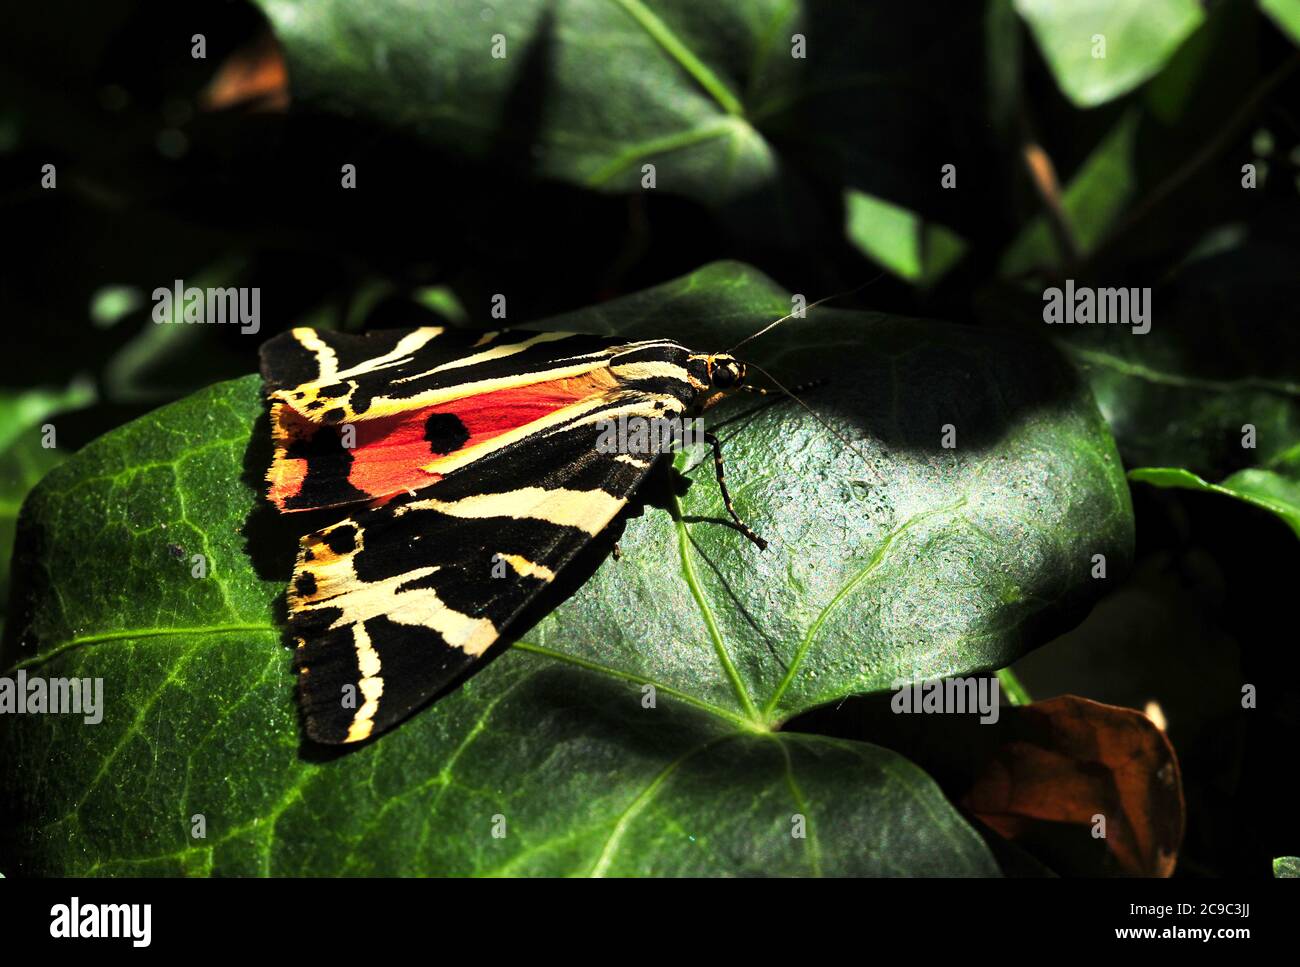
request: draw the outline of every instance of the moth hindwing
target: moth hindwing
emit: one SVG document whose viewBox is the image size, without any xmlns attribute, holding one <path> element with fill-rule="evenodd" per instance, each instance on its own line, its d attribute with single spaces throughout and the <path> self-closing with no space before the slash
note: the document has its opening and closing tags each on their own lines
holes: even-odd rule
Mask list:
<svg viewBox="0 0 1300 967">
<path fill-rule="evenodd" d="M 727 385 L 720 386 L 721 356 L 699 355 L 670 340 L 638 341 L 565 333 L 507 330 L 487 333 L 431 327 L 350 334 L 296 328 L 265 343 L 260 364 L 270 403 L 274 454 L 267 474 L 268 498 L 282 513 L 338 507 L 345 519 L 303 536 L 287 601 L 307 734 L 324 743 L 356 742 L 385 731 L 430 699 L 481 657 L 526 606 L 587 543 L 609 525 L 653 465 L 654 453 L 611 452 L 597 445 L 601 430 L 620 418 L 680 419 L 744 373 L 729 364 Z"/>
</svg>

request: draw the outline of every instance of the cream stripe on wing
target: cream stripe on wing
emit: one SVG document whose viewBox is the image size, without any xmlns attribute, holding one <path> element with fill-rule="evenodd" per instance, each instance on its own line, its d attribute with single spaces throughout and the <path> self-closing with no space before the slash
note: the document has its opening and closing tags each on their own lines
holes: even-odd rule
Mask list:
<svg viewBox="0 0 1300 967">
<path fill-rule="evenodd" d="M 674 363 L 663 361 L 642 361 L 623 364 L 611 365 L 612 372 L 621 380 L 634 380 L 663 378 L 675 380 L 690 385 L 689 375 L 686 369 Z"/>
<path fill-rule="evenodd" d="M 432 498 L 412 502 L 395 510 L 398 515 L 417 509 L 431 509 L 450 516 L 473 519 L 500 517 L 537 519 L 561 526 L 574 527 L 594 536 L 602 531 L 608 522 L 626 503 L 625 498 L 616 497 L 600 489 L 580 491 L 561 488 L 524 487 L 510 492 L 479 494 L 452 501 L 443 501 Z"/>
<path fill-rule="evenodd" d="M 445 331 L 444 327 L 431 327 L 417 328 L 400 339 L 392 350 L 385 354 L 365 360 L 353 367 L 337 374 L 340 380 L 353 376 L 365 374 L 396 366 L 406 361 L 416 352 Z"/>
<path fill-rule="evenodd" d="M 374 649 L 364 625 L 359 623 L 352 628 L 360 673 L 359 687 L 364 700 L 349 726 L 346 742 L 359 741 L 369 736 L 373 727 L 373 719 L 379 707 L 379 700 L 383 693 L 383 680 L 379 675 L 381 666 L 378 654 Z"/>
<path fill-rule="evenodd" d="M 291 330 L 296 341 L 315 356 L 320 372 L 319 380 L 327 382 L 337 382 L 338 357 L 335 352 L 317 333 L 314 329 L 302 327 Z"/>
<path fill-rule="evenodd" d="M 535 345 L 569 338 L 574 334 L 565 332 L 544 332 L 515 343 L 502 344 L 472 355 L 449 361 L 417 374 L 397 379 L 394 383 L 408 382 L 424 378 L 437 373 L 503 358 L 522 352 Z M 592 354 L 597 358 L 605 353 Z"/>
<path fill-rule="evenodd" d="M 460 649 L 473 656 L 481 655 L 500 634 L 489 619 L 472 617 L 454 610 L 444 603 L 432 588 L 419 587 L 400 590 L 403 585 L 418 581 L 438 571 L 437 565 L 415 569 L 384 579 L 356 585 L 345 591 L 314 600 L 301 610 L 338 609 L 339 615 L 330 626 L 331 630 L 354 624 L 358 626 L 374 616 L 385 615 L 394 623 L 431 628 L 440 634 L 449 646 Z"/>
<path fill-rule="evenodd" d="M 506 561 L 522 578 L 531 576 L 547 582 L 554 580 L 555 574 L 551 569 L 543 565 L 537 564 L 519 555 L 503 553 L 499 555 L 500 559 Z"/>
<path fill-rule="evenodd" d="M 387 615 L 394 623 L 431 628 L 439 633 L 447 644 L 475 657 L 482 655 L 497 639 L 500 633 L 492 621 L 485 618 L 475 618 L 454 610 L 444 603 L 432 588 L 418 588 L 401 592 L 395 596 L 396 606 L 391 605 Z M 401 576 L 393 583 L 397 585 L 423 574 L 439 571 L 436 566 L 417 570 Z"/>
</svg>

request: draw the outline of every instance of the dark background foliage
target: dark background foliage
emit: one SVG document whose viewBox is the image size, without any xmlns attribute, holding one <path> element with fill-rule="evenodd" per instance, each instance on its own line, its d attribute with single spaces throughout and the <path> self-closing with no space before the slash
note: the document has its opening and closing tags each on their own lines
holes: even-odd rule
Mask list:
<svg viewBox="0 0 1300 967">
<path fill-rule="evenodd" d="M 1267 2 L 1147 3 L 1142 34 L 1122 30 L 1124 3 L 1092 4 L 1108 24 L 1112 73 L 1069 59 L 1094 29 L 1035 2 L 908 4 L 813 2 L 788 6 L 812 45 L 807 63 L 751 58 L 745 16 L 693 22 L 680 3 L 662 6 L 726 86 L 742 92 L 745 133 L 728 168 L 703 149 L 665 153 L 656 190 L 641 190 L 638 170 L 596 179 L 589 158 L 565 149 L 611 124 L 633 132 L 648 110 L 616 82 L 640 69 L 637 52 L 583 55 L 586 5 L 502 4 L 522 66 L 501 82 L 444 71 L 465 43 L 482 43 L 481 4 L 431 4 L 419 27 L 375 3 L 353 22 L 338 3 L 318 3 L 319 18 L 292 17 L 294 3 L 10 3 L 0 26 L 0 201 L 6 250 L 0 287 L 5 542 L 25 493 L 58 458 L 19 433 L 57 415 L 61 453 L 214 382 L 254 372 L 258 342 L 227 326 L 153 326 L 148 293 L 170 284 L 260 286 L 264 336 L 296 324 L 357 328 L 447 322 L 485 325 L 490 294 L 507 291 L 514 326 L 664 283 L 721 258 L 749 263 L 785 289 L 815 298 L 877 280 L 836 305 L 1051 338 L 1080 366 L 1130 470 L 1137 539 L 1135 565 L 1080 625 L 1022 660 L 1014 669 L 1034 700 L 1068 693 L 1127 708 L 1160 707 L 1181 767 L 1188 819 L 1176 876 L 1271 875 L 1272 858 L 1300 853 L 1291 801 L 1274 787 L 1292 767 L 1300 723 L 1300 691 L 1289 674 L 1300 513 L 1300 78 L 1300 26 Z M 973 782 L 944 765 L 952 738 L 886 720 L 868 697 L 809 712 L 786 728 L 878 742 L 929 770 L 955 801 Z M 1152 286 L 1156 318 L 1147 337 L 1103 327 L 1045 332 L 1041 292 L 1067 278 L 1094 285 Z M 1095 871 L 1037 841 L 1011 847 L 989 833 L 1006 870 Z M 1242 684 L 1259 687 L 1259 709 L 1242 714 Z M 356 164 L 359 188 L 340 191 L 340 165 Z M 58 190 L 41 189 L 43 164 L 57 165 Z M 207 37 L 206 59 L 190 57 L 192 34 Z M 1245 423 L 1258 427 L 1258 448 L 1241 447 Z M 363 65 L 375 44 L 385 49 L 384 68 Z M 956 166 L 957 188 L 940 187 L 944 164 Z M 1256 165 L 1258 186 L 1243 188 L 1242 165 Z M 801 330 L 816 341 L 816 309 Z M 771 164 L 748 173 L 750 152 Z"/>
</svg>

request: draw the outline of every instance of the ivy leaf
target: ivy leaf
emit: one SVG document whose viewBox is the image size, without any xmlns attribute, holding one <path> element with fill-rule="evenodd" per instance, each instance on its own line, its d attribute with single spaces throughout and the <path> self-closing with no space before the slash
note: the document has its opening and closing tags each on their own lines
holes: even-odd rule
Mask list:
<svg viewBox="0 0 1300 967">
<path fill-rule="evenodd" d="M 1300 382 L 1241 369 L 1208 373 L 1199 366 L 1175 359 L 1159 360 L 1163 349 L 1173 347 L 1173 338 L 1157 338 L 1143 345 L 1142 338 L 1124 333 L 1095 346 L 1076 340 L 1065 345 L 1085 373 L 1130 465 L 1178 465 L 1206 478 L 1220 477 L 1253 464 L 1274 470 L 1288 462 L 1300 439 Z"/>
<path fill-rule="evenodd" d="M 1194 351 L 1174 348 L 1189 341 L 1179 333 L 1157 334 L 1153 322 L 1153 332 L 1137 337 L 1126 331 L 1105 333 L 1106 339 L 1061 341 L 1089 380 L 1127 461 L 1130 465 L 1180 466 L 1212 479 L 1252 465 L 1275 469 L 1288 461 L 1300 440 L 1300 382 L 1277 373 L 1274 361 L 1258 366 L 1246 359 L 1236 359 L 1228 336 L 1197 343 Z M 1278 340 L 1262 339 L 1258 352 L 1267 353 L 1270 347 L 1284 359 L 1296 337 L 1280 336 Z M 1180 329 L 1190 329 L 1192 320 L 1169 313 L 1166 319 L 1179 318 Z M 1274 323 L 1261 322 L 1272 330 Z"/>
<path fill-rule="evenodd" d="M 1294 42 L 1300 46 L 1300 5 L 1291 0 L 1258 0 L 1258 7 Z"/>
<path fill-rule="evenodd" d="M 1275 513 L 1300 536 L 1300 384 L 1292 373 L 1300 344 L 1295 308 L 1300 288 L 1284 269 L 1298 258 L 1293 240 L 1247 237 L 1232 229 L 1209 234 L 1185 261 L 1173 284 L 1156 291 L 1151 331 L 1137 337 L 1125 327 L 1077 326 L 1057 342 L 1072 356 L 1090 383 L 1136 482 L 1224 495 Z M 1239 339 L 1239 319 L 1252 319 L 1254 339 Z"/>
<path fill-rule="evenodd" d="M 913 212 L 891 204 L 860 191 L 851 190 L 845 193 L 846 235 L 860 251 L 898 277 L 925 286 L 931 285 L 946 273 L 965 254 L 966 242 L 941 225 L 927 223 Z"/>
<path fill-rule="evenodd" d="M 1278 516 L 1300 537 L 1300 479 L 1269 470 L 1247 469 L 1233 474 L 1218 484 L 1211 483 L 1184 469 L 1146 467 L 1135 469 L 1128 474 L 1131 480 L 1165 488 L 1175 488 L 1225 495 L 1268 511 Z"/>
<path fill-rule="evenodd" d="M 918 184 L 914 173 L 937 157 L 958 159 L 977 133 L 978 90 L 956 81 L 944 95 L 937 77 L 965 78 L 977 69 L 978 50 L 966 40 L 981 22 L 979 8 L 938 10 L 917 4 L 883 11 L 873 5 L 778 0 L 702 5 L 694 0 L 573 0 L 560 6 L 539 0 L 501 0 L 490 7 L 461 0 L 415 16 L 408 4 L 395 0 L 357 4 L 339 0 L 257 0 L 285 52 L 295 106 L 408 131 L 440 152 L 520 169 L 530 175 L 606 192 L 643 191 L 647 164 L 655 166 L 654 188 L 713 206 L 728 206 L 756 230 L 808 216 L 792 211 L 811 187 L 798 175 L 809 167 L 907 208 L 951 205 L 942 192 Z"/>
<path fill-rule="evenodd" d="M 7 827 L 3 867 L 28 873 L 654 873 L 993 874 L 990 852 L 924 773 L 895 753 L 868 744 L 779 730 L 792 715 L 859 691 L 886 690 L 896 678 L 961 674 L 1002 666 L 1082 614 L 1106 584 L 1089 577 L 1095 553 L 1122 569 L 1131 552 L 1132 514 L 1114 447 L 1085 387 L 1043 342 L 876 314 L 819 309 L 752 343 L 749 358 L 794 383 L 814 373 L 830 380 L 808 400 L 861 455 L 794 403 L 745 398 L 709 412 L 724 444 L 738 509 L 773 545 L 761 554 L 726 523 L 709 462 L 686 453 L 621 535 L 622 559 L 600 561 L 607 544 L 565 571 L 571 594 L 465 684 L 378 740 L 342 752 L 303 745 L 278 610 L 301 523 L 268 512 L 257 491 L 268 448 L 259 381 L 254 377 L 217 385 L 108 434 L 50 475 L 29 497 L 19 535 L 21 626 L 10 629 L 3 664 L 33 675 L 103 678 L 103 723 L 56 715 L 4 715 L 0 752 Z M 642 293 L 548 321 L 547 328 L 676 336 L 701 349 L 723 349 L 790 308 L 790 296 L 749 267 L 722 262 Z M 946 424 L 957 434 L 954 450 L 942 446 Z"/>
<path fill-rule="evenodd" d="M 1062 92 L 1079 108 L 1094 107 L 1126 94 L 1160 71 L 1181 44 L 1201 25 L 1205 15 L 1196 0 L 1146 0 L 1138 5 L 1121 0 L 1076 0 L 1066 5 L 1047 0 L 1014 0 L 1016 8 L 1027 23 Z"/>
</svg>

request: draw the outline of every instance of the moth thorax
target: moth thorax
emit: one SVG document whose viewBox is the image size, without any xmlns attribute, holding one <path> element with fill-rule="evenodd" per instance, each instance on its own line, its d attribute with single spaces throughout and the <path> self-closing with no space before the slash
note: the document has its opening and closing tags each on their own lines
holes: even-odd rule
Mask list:
<svg viewBox="0 0 1300 967">
<path fill-rule="evenodd" d="M 711 389 L 724 391 L 736 388 L 743 384 L 746 374 L 745 364 L 728 353 L 719 353 L 706 356 L 706 363 L 709 385 Z"/>
</svg>

